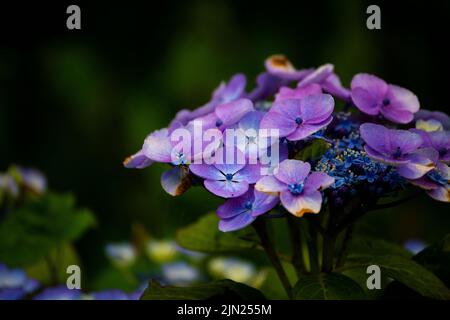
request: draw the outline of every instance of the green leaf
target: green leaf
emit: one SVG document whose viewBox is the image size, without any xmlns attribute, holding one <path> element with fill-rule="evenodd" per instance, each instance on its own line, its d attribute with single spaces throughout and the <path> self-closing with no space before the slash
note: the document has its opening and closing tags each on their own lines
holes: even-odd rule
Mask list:
<svg viewBox="0 0 450 320">
<path fill-rule="evenodd" d="M 255 240 L 255 233 L 252 229 L 248 228 L 232 233 L 225 233 L 218 230 L 218 225 L 219 219 L 215 213 L 211 213 L 202 217 L 196 222 L 178 231 L 176 237 L 177 243 L 184 248 L 195 251 L 210 253 L 224 253 L 252 249 L 258 247 L 258 243 Z"/>
<path fill-rule="evenodd" d="M 269 299 L 288 299 L 288 296 L 274 268 L 271 267 L 266 270 L 266 277 L 260 288 L 264 295 Z M 285 271 L 290 283 L 295 283 L 297 280 L 297 278 L 295 270 L 291 263 L 282 263 Z"/>
<path fill-rule="evenodd" d="M 72 265 L 79 265 L 79 259 L 74 247 L 70 243 L 65 243 L 60 246 L 53 248 L 49 253 L 47 257 L 28 267 L 25 270 L 28 276 L 39 281 L 43 285 L 51 285 L 54 279 L 59 283 L 65 282 L 67 278 L 67 266 Z"/>
<path fill-rule="evenodd" d="M 346 300 L 365 299 L 366 297 L 362 288 L 354 281 L 350 278 L 341 274 L 333 273 L 326 274 L 325 272 L 320 274 L 304 276 L 297 282 L 293 290 L 294 298 L 300 300 Z"/>
<path fill-rule="evenodd" d="M 342 269 L 347 270 L 355 268 L 366 268 L 371 265 L 377 265 L 382 269 L 382 273 L 387 276 L 400 282 L 424 296 L 435 299 L 450 299 L 450 291 L 442 282 L 439 278 L 419 264 L 411 260 L 401 256 L 388 254 L 384 255 L 376 255 L 372 256 L 366 255 L 352 255 L 348 257 L 346 265 Z"/>
<path fill-rule="evenodd" d="M 353 238 L 348 250 L 350 253 L 350 255 L 384 255 L 389 254 L 402 256 L 407 258 L 411 258 L 412 254 L 401 246 L 393 243 L 388 242 L 384 240 L 369 237 L 365 236 L 357 236 Z"/>
<path fill-rule="evenodd" d="M 147 288 L 142 295 L 141 300 L 209 300 L 214 299 L 221 300 L 225 299 L 240 300 L 264 300 L 265 298 L 263 294 L 258 290 L 240 283 L 229 280 L 221 280 L 210 283 L 187 287 L 163 286 L 154 280 L 151 280 Z"/>
<path fill-rule="evenodd" d="M 321 139 L 315 139 L 308 145 L 301 150 L 295 155 L 294 159 L 305 161 L 309 160 L 313 160 L 318 158 L 324 154 L 330 146 L 330 144 L 325 141 Z"/>
<path fill-rule="evenodd" d="M 17 266 L 21 267 L 30 265 L 49 255 L 52 250 L 64 244 L 75 240 L 83 234 L 87 229 L 95 224 L 95 219 L 92 213 L 88 210 L 74 208 L 74 198 L 70 195 L 60 195 L 51 193 L 36 199 L 30 199 L 22 206 L 9 213 L 0 225 L 0 261 L 10 266 Z"/>
</svg>

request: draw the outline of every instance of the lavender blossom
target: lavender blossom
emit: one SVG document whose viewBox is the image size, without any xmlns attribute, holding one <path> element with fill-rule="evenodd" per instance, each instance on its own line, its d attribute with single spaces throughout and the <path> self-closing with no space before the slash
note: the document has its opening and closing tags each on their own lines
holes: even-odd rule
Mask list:
<svg viewBox="0 0 450 320">
<path fill-rule="evenodd" d="M 324 128 L 332 121 L 332 113 L 334 106 L 334 100 L 329 94 L 320 94 L 318 95 L 309 95 L 302 99 L 292 99 L 275 102 L 270 110 L 264 117 L 261 122 L 261 128 L 266 129 L 278 129 L 281 137 L 285 137 L 291 141 L 295 141 L 303 139 Z"/>
<path fill-rule="evenodd" d="M 256 184 L 255 189 L 258 191 L 270 194 L 280 194 L 280 199 L 283 206 L 292 214 L 298 217 L 302 216 L 306 213 L 319 213 L 322 202 L 322 196 L 319 190 L 323 190 L 333 184 L 334 178 L 322 172 L 310 172 L 311 168 L 310 164 L 297 160 L 285 160 L 280 165 L 278 172 L 273 176 L 266 176 L 260 179 Z"/>
<path fill-rule="evenodd" d="M 351 97 L 353 102 L 359 110 L 369 115 L 375 116 L 380 114 L 387 119 L 393 122 L 405 124 L 411 122 L 414 118 L 414 114 L 418 111 L 420 107 L 418 99 L 412 92 L 404 88 L 392 84 L 388 84 L 383 80 L 373 75 L 367 74 L 358 74 L 352 78 L 351 87 Z"/>
<path fill-rule="evenodd" d="M 243 228 L 250 224 L 259 216 L 269 211 L 275 207 L 279 201 L 278 197 L 260 192 L 251 187 L 250 187 L 246 193 L 239 197 L 227 200 L 226 202 L 217 209 L 217 214 L 221 219 L 219 223 L 219 230 L 224 232 L 233 231 Z"/>
</svg>

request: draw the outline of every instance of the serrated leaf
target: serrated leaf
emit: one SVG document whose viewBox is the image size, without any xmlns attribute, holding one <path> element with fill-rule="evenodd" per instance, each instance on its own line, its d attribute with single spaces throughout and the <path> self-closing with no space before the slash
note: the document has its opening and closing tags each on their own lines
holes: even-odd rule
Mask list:
<svg viewBox="0 0 450 320">
<path fill-rule="evenodd" d="M 347 262 L 343 269 L 347 270 L 355 268 L 366 268 L 371 265 L 378 265 L 384 274 L 385 275 L 400 282 L 424 296 L 435 299 L 446 300 L 450 299 L 450 291 L 442 282 L 439 278 L 419 264 L 412 260 L 401 256 L 386 254 L 388 255 L 376 255 L 372 256 L 362 255 L 352 255 L 348 257 Z"/>
<path fill-rule="evenodd" d="M 37 199 L 31 199 L 22 206 L 9 213 L 5 219 L 0 225 L 0 261 L 10 266 L 17 266 L 21 267 L 30 265 L 49 255 L 52 250 L 65 243 L 71 242 L 81 236 L 87 229 L 95 224 L 95 219 L 93 215 L 89 210 L 83 209 L 76 209 L 74 206 L 74 198 L 70 195 L 59 195 L 50 193 Z"/>
<path fill-rule="evenodd" d="M 233 252 L 255 248 L 259 245 L 254 241 L 254 231 L 248 228 L 235 232 L 229 233 L 225 233 L 218 230 L 218 225 L 219 219 L 215 213 L 211 213 L 202 217 L 196 222 L 178 231 L 176 237 L 177 243 L 184 248 L 195 251 L 210 253 L 222 253 Z"/>
<path fill-rule="evenodd" d="M 302 277 L 296 284 L 293 290 L 294 298 L 298 300 L 346 300 L 365 299 L 366 297 L 362 288 L 354 281 L 350 278 L 344 275 L 335 273 L 321 273 L 316 275 L 310 275 Z"/>
<path fill-rule="evenodd" d="M 141 300 L 209 300 L 214 299 L 221 300 L 264 300 L 265 298 L 263 294 L 258 290 L 243 284 L 229 280 L 221 280 L 210 283 L 186 287 L 163 286 L 154 280 L 151 280 L 147 288 L 142 295 Z"/>
</svg>

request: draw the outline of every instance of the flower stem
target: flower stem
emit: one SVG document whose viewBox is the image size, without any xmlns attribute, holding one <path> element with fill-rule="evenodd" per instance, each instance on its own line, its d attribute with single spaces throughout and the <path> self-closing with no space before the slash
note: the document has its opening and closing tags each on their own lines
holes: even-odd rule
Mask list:
<svg viewBox="0 0 450 320">
<path fill-rule="evenodd" d="M 271 241 L 270 240 L 269 235 L 267 229 L 266 221 L 263 219 L 256 219 L 252 225 L 256 231 L 261 241 L 261 245 L 264 249 L 280 280 L 289 298 L 292 299 L 292 287 L 287 276 L 276 251 Z"/>
</svg>

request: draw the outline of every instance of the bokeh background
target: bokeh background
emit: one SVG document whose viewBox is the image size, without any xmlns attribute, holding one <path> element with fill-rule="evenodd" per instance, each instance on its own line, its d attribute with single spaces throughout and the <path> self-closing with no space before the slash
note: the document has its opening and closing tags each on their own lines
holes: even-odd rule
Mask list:
<svg viewBox="0 0 450 320">
<path fill-rule="evenodd" d="M 122 167 L 122 159 L 140 149 L 144 138 L 149 132 L 166 125 L 179 109 L 196 107 L 208 101 L 212 89 L 238 71 L 248 74 L 248 90 L 254 85 L 254 77 L 263 70 L 263 61 L 269 54 L 285 53 L 297 67 L 313 67 L 327 62 L 333 63 L 344 84 L 348 85 L 354 73 L 368 72 L 410 89 L 418 95 L 422 108 L 448 111 L 449 31 L 450 1 L 395 1 L 380 3 L 383 29 L 370 31 L 366 27 L 366 7 L 373 2 L 348 0 L 275 2 L 231 0 L 196 0 L 192 1 L 166 1 L 157 4 L 132 1 L 117 3 L 79 1 L 2 6 L 0 19 L 0 171 L 4 171 L 12 163 L 39 168 L 48 176 L 50 189 L 75 193 L 80 205 L 92 208 L 100 224 L 76 244 L 89 277 L 95 277 L 107 263 L 102 253 L 105 243 L 130 238 L 132 223 L 142 223 L 154 237 L 171 237 L 177 228 L 216 208 L 220 201 L 200 188 L 195 188 L 178 198 L 172 198 L 161 189 L 158 179 L 165 166 L 155 165 L 144 170 L 127 170 Z M 376 234 L 401 243 L 411 238 L 418 238 L 430 243 L 440 238 L 450 230 L 450 217 L 448 206 L 431 200 L 424 195 L 398 208 L 370 214 L 363 222 Z M 65 26 L 65 9 L 72 3 L 80 4 L 82 15 L 82 31 L 68 31 Z"/>
</svg>

